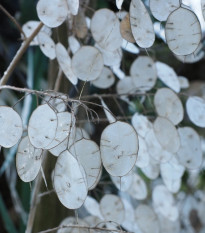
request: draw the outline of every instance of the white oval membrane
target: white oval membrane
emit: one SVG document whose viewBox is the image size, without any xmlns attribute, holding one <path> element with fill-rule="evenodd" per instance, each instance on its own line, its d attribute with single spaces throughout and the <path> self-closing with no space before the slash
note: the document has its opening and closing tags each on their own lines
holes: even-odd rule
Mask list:
<svg viewBox="0 0 205 233">
<path fill-rule="evenodd" d="M 68 8 L 72 15 L 77 15 L 78 14 L 79 4 L 79 0 L 66 0 L 67 2 Z"/>
<path fill-rule="evenodd" d="M 111 124 L 106 127 L 102 133 L 100 141 L 101 158 L 104 166 L 108 173 L 113 176 L 123 176 L 127 174 L 133 167 L 135 163 L 137 158 L 138 148 L 138 139 L 137 134 L 133 127 L 127 123 L 118 121 Z"/>
<path fill-rule="evenodd" d="M 162 214 L 163 216 L 172 221 L 176 221 L 178 219 L 179 215 L 179 211 L 176 205 L 175 206 L 175 201 L 173 196 L 164 185 L 156 185 L 152 193 L 153 206 L 155 210 L 155 212 Z"/>
<path fill-rule="evenodd" d="M 56 46 L 56 55 L 59 66 L 60 66 L 68 80 L 74 85 L 76 85 L 78 81 L 77 77 L 76 76 L 73 72 L 71 66 L 71 59 L 66 49 L 61 43 L 57 43 Z"/>
<path fill-rule="evenodd" d="M 120 23 L 117 17 L 113 11 L 104 8 L 96 11 L 95 12 L 91 20 L 91 31 L 94 38 L 97 43 L 104 49 L 109 51 L 113 51 L 121 47 L 122 42 L 122 38 L 120 32 Z"/>
<path fill-rule="evenodd" d="M 23 125 L 22 120 L 18 113 L 15 111 L 10 107 L 4 106 L 0 106 L 0 146 L 7 148 L 9 148 L 15 145 L 20 139 L 22 135 L 23 131 Z"/>
<path fill-rule="evenodd" d="M 114 184 L 117 188 L 119 190 L 123 192 L 128 190 L 130 187 L 132 183 L 133 177 L 133 173 L 131 170 L 127 175 L 120 177 L 114 176 L 110 176 L 111 179 Z"/>
<path fill-rule="evenodd" d="M 191 120 L 192 123 L 199 127 L 205 128 L 205 100 L 203 98 L 196 96 L 192 96 L 188 98 L 186 102 L 186 110 L 190 120 Z"/>
<path fill-rule="evenodd" d="M 42 157 L 42 149 L 37 149 L 32 146 L 29 140 L 28 136 L 27 136 L 23 138 L 19 144 L 16 156 L 16 164 L 17 172 L 20 178 L 25 182 L 30 182 L 34 180 L 38 174 L 41 167 Z"/>
<path fill-rule="evenodd" d="M 121 224 L 124 219 L 125 213 L 124 213 L 125 211 L 123 203 L 119 197 L 115 195 L 111 194 L 107 194 L 103 196 L 100 202 L 100 208 L 102 215 L 106 221 L 112 221 L 116 223 Z"/>
<path fill-rule="evenodd" d="M 153 24 L 151 20 L 150 16 L 142 1 L 140 0 L 132 0 L 130 4 L 130 20 L 131 28 L 133 36 L 134 37 L 137 44 L 142 48 L 148 48 L 152 46 L 155 40 L 155 36 Z"/>
<path fill-rule="evenodd" d="M 198 47 L 200 43 L 202 36 L 201 28 L 200 23 L 196 15 L 190 10 L 181 7 L 171 13 L 168 18 L 165 27 L 165 33 L 166 39 L 168 46 L 173 53 L 177 55 L 187 55 L 193 53 Z M 181 20 L 183 17 L 183 21 Z"/>
<path fill-rule="evenodd" d="M 82 206 L 87 196 L 87 184 L 85 176 L 84 171 L 80 166 L 77 160 L 70 152 L 66 150 L 66 151 L 62 152 L 58 158 L 55 166 L 54 175 L 54 187 L 57 195 L 61 203 L 66 207 L 70 209 L 76 209 Z"/>
<path fill-rule="evenodd" d="M 74 73 L 80 80 L 85 81 L 92 81 L 98 78 L 100 74 L 102 71 L 104 65 L 103 63 L 103 59 L 102 55 L 100 51 L 94 47 L 90 46 L 82 46 L 74 55 L 72 58 L 71 66 Z"/>
<path fill-rule="evenodd" d="M 112 72 L 109 68 L 105 67 L 103 67 L 103 69 L 100 75 L 97 79 L 92 82 L 92 84 L 96 87 L 100 88 L 101 89 L 106 89 L 110 87 L 114 84 L 115 80 L 115 78 Z"/>
<path fill-rule="evenodd" d="M 56 57 L 55 47 L 55 43 L 54 42 L 49 35 L 44 32 L 39 32 L 37 36 L 39 44 L 41 50 L 44 54 L 46 56 L 52 60 Z"/>
<path fill-rule="evenodd" d="M 139 204 L 141 205 L 138 205 L 135 211 L 135 217 L 138 225 L 140 229 L 143 233 L 150 233 L 150 232 L 154 233 L 158 233 L 160 232 L 160 228 L 158 218 L 153 209 L 149 206 L 144 204 Z"/>
<path fill-rule="evenodd" d="M 75 142 L 69 149 L 69 150 L 73 156 L 74 155 L 83 167 L 85 171 L 88 185 L 88 189 L 90 189 L 96 182 L 100 173 L 101 167 L 102 166 L 101 161 L 100 149 L 99 147 L 94 141 L 86 139 L 82 139 L 80 140 Z"/>
<path fill-rule="evenodd" d="M 32 145 L 37 148 L 43 148 L 47 146 L 55 139 L 58 122 L 57 115 L 51 107 L 50 108 L 48 104 L 44 104 L 39 106 L 33 111 L 28 124 L 28 133 L 29 139 Z"/>
<path fill-rule="evenodd" d="M 48 1 L 46 0 L 39 0 L 36 7 L 38 16 L 41 21 L 47 26 L 52 28 L 57 27 L 62 24 L 65 20 L 68 14 L 68 9 L 67 5 L 66 0 L 50 0 L 48 5 Z"/>
<path fill-rule="evenodd" d="M 184 113 L 184 111 L 182 103 L 178 96 L 170 89 L 168 88 L 159 88 L 155 94 L 154 99 L 154 104 L 157 112 L 159 116 L 167 118 L 169 120 L 175 125 L 179 124 L 183 119 Z"/>
<path fill-rule="evenodd" d="M 95 216 L 102 220 L 103 219 L 102 215 L 100 211 L 100 207 L 98 202 L 92 197 L 88 195 L 84 203 L 84 206 L 89 213 L 93 216 Z"/>
<path fill-rule="evenodd" d="M 149 131 L 153 128 L 152 123 L 148 120 L 147 116 L 140 114 L 136 112 L 132 117 L 131 121 L 133 126 L 139 135 L 143 138 L 144 138 Z"/>
<path fill-rule="evenodd" d="M 165 0 L 167 1 L 161 0 L 150 0 L 149 5 L 150 3 L 150 10 L 152 14 L 157 20 L 162 21 L 166 21 L 171 12 L 172 12 L 178 8 L 180 7 L 180 1 L 178 0 Z"/>
<path fill-rule="evenodd" d="M 133 79 L 133 82 L 136 88 L 142 91 L 147 91 L 151 90 L 154 86 L 156 82 L 157 78 L 157 73 L 154 61 L 149 57 L 147 56 L 140 56 L 136 59 L 135 59 L 130 68 L 130 75 Z"/>
<path fill-rule="evenodd" d="M 164 63 L 160 62 L 156 62 L 156 65 L 158 77 L 162 82 L 173 90 L 178 93 L 180 90 L 180 85 L 179 80 L 175 72 L 172 67 L 171 67 Z"/>
<path fill-rule="evenodd" d="M 137 174 L 135 174 L 137 173 L 133 174 L 133 178 L 132 183 L 128 191 L 128 192 L 134 199 L 139 200 L 144 200 L 147 196 L 148 192 L 147 194 L 147 188 L 146 184 L 142 178 Z"/>
<path fill-rule="evenodd" d="M 176 128 L 175 127 L 167 118 L 161 117 L 157 117 L 157 118 L 153 124 L 153 127 L 156 137 L 160 144 L 163 148 L 165 150 L 172 153 L 176 153 L 179 149 L 180 145 L 180 140 L 179 135 Z"/>
<path fill-rule="evenodd" d="M 70 132 L 72 132 L 73 125 L 74 127 L 75 125 L 75 118 L 71 113 L 67 112 L 59 112 L 61 113 L 57 113 L 58 125 L 57 124 L 56 134 L 54 140 L 44 149 L 51 149 L 57 146 L 61 143 L 68 137 Z"/>
<path fill-rule="evenodd" d="M 200 138 L 198 134 L 195 130 L 190 127 L 182 127 L 184 128 L 179 128 L 178 130 L 180 138 L 180 147 L 177 153 L 177 158 L 180 163 L 184 166 L 189 169 L 196 169 L 200 167 L 202 163 L 203 157 L 202 153 L 201 144 Z"/>
</svg>

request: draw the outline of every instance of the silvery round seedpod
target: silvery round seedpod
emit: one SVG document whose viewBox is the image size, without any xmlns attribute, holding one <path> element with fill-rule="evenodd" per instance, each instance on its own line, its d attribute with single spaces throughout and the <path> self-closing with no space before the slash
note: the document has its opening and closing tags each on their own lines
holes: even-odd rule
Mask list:
<svg viewBox="0 0 205 233">
<path fill-rule="evenodd" d="M 100 210 L 105 220 L 109 221 L 113 221 L 113 222 L 121 224 L 124 219 L 125 213 L 125 211 L 123 203 L 119 197 L 115 195 L 111 194 L 108 194 L 104 195 L 100 202 Z"/>
<path fill-rule="evenodd" d="M 179 163 L 179 162 L 176 158 L 174 155 L 170 161 L 166 163 L 160 164 L 160 172 L 162 177 L 166 179 L 176 180 L 181 178 L 183 176 L 185 169 L 185 167 Z"/>
<path fill-rule="evenodd" d="M 168 219 L 161 214 L 158 214 L 158 217 L 160 225 L 161 232 L 172 233 L 182 233 L 181 230 L 181 224 L 180 219 L 178 219 L 174 221 L 172 221 Z"/>
<path fill-rule="evenodd" d="M 179 135 L 176 128 L 175 127 L 167 118 L 161 117 L 157 117 L 157 118 L 153 124 L 153 126 L 154 132 L 158 141 L 164 150 L 169 151 L 167 152 L 175 153 L 179 150 L 180 144 L 180 140 Z"/>
<path fill-rule="evenodd" d="M 130 94 L 135 92 L 136 90 L 135 86 L 134 88 L 133 80 L 132 78 L 127 76 L 128 77 L 126 77 L 123 79 L 118 81 L 116 88 L 117 89 L 117 93 L 121 95 L 124 94 Z"/>
<path fill-rule="evenodd" d="M 128 42 L 124 39 L 123 38 L 123 42 L 121 46 L 123 50 L 124 50 L 130 53 L 135 54 L 139 54 L 140 50 L 139 49 L 135 44 Z"/>
<path fill-rule="evenodd" d="M 183 119 L 184 113 L 183 106 L 181 101 L 177 95 L 171 90 L 168 88 L 159 88 L 155 94 L 154 99 L 154 104 L 157 112 L 159 116 L 167 118 L 169 120 L 175 125 L 179 124 Z"/>
<path fill-rule="evenodd" d="M 36 21 L 30 20 L 32 21 L 27 21 L 22 27 L 22 29 L 27 38 L 30 37 L 37 27 L 39 26 L 40 22 L 41 21 Z M 46 26 L 43 26 L 41 30 L 40 31 L 40 32 L 44 32 L 45 33 L 49 36 L 50 36 L 52 32 L 51 33 L 51 29 Z M 39 43 L 37 37 L 37 36 L 31 41 L 30 45 L 38 45 Z"/>
<path fill-rule="evenodd" d="M 152 160 L 158 163 L 163 163 L 167 162 L 172 158 L 173 154 L 174 153 L 171 153 L 164 148 L 163 147 L 157 138 L 155 133 L 153 129 L 152 129 L 146 134 L 145 139 L 145 140 L 147 147 L 147 149 Z M 165 146 L 169 147 L 166 145 L 165 145 Z"/>
<path fill-rule="evenodd" d="M 36 7 L 38 16 L 41 21 L 47 26 L 52 28 L 57 27 L 62 24 L 65 20 L 68 14 L 68 9 L 67 5 L 66 0 L 50 0 L 48 5 L 48 1 L 46 0 L 39 0 Z"/>
<path fill-rule="evenodd" d="M 149 164 L 149 154 L 147 145 L 144 138 L 143 138 L 139 135 L 138 134 L 139 144 L 139 148 L 137 160 L 135 165 L 140 168 L 147 167 Z"/>
<path fill-rule="evenodd" d="M 135 40 L 132 33 L 130 22 L 130 16 L 128 12 L 127 14 L 122 20 L 120 24 L 120 31 L 123 38 L 127 41 L 131 43 L 135 43 Z"/>
<path fill-rule="evenodd" d="M 180 55 L 175 55 L 176 58 L 180 61 L 184 63 L 195 63 L 199 61 L 204 57 L 205 53 L 203 50 L 203 45 L 204 44 L 200 43 L 196 50 L 192 53 L 188 55 L 182 56 L 184 55 L 178 56 Z"/>
<path fill-rule="evenodd" d="M 186 110 L 190 120 L 192 120 L 190 121 L 196 125 L 196 126 L 205 128 L 205 100 L 203 98 L 195 96 L 191 96 L 193 97 L 189 97 L 186 103 Z"/>
<path fill-rule="evenodd" d="M 90 233 L 88 229 L 82 228 L 72 228 L 74 227 L 61 228 L 61 226 L 74 225 L 84 226 L 87 227 L 89 226 L 86 221 L 83 220 L 79 218 L 77 219 L 74 217 L 71 216 L 66 218 L 62 221 L 61 222 L 59 226 L 60 229 L 58 229 L 57 233 Z"/>
<path fill-rule="evenodd" d="M 158 77 L 162 82 L 173 90 L 178 93 L 180 90 L 180 84 L 177 76 L 175 72 L 172 67 L 171 67 L 164 63 L 160 62 L 156 62 L 157 73 Z"/>
<path fill-rule="evenodd" d="M 167 188 L 171 193 L 176 193 L 180 190 L 182 181 L 181 178 L 176 180 L 173 180 L 168 178 L 168 179 L 163 177 L 163 182 Z"/>
<path fill-rule="evenodd" d="M 154 86 L 156 82 L 157 78 L 157 73 L 154 61 L 149 57 L 147 56 L 139 56 L 132 64 L 130 68 L 130 75 L 133 79 L 133 82 L 136 88 L 142 91 L 147 91 L 151 90 Z"/>
<path fill-rule="evenodd" d="M 125 77 L 125 72 L 121 70 L 123 69 L 120 68 L 120 64 L 116 65 L 115 65 L 111 67 L 114 74 L 120 79 L 124 79 L 126 76 Z"/>
<path fill-rule="evenodd" d="M 202 36 L 200 23 L 196 15 L 191 11 L 187 9 L 181 7 L 171 13 L 168 18 L 165 27 L 165 33 L 166 39 L 168 46 L 173 53 L 177 55 L 187 55 L 192 53 L 196 50 L 200 43 L 201 39 Z M 183 21 L 180 20 L 183 18 Z"/>
<path fill-rule="evenodd" d="M 113 51 L 121 47 L 122 42 L 122 38 L 120 32 L 120 23 L 117 17 L 114 12 L 108 9 L 101 9 L 96 11 L 95 12 L 91 21 L 91 31 L 94 38 L 97 43 L 104 49 L 109 51 Z"/>
<path fill-rule="evenodd" d="M 79 50 L 81 46 L 79 42 L 75 37 L 71 35 L 71 36 L 68 37 L 68 42 L 70 50 L 71 50 L 72 54 L 74 54 Z"/>
<path fill-rule="evenodd" d="M 100 99 L 102 107 L 105 113 L 107 119 L 110 124 L 116 122 L 116 119 L 108 107 L 105 103 L 102 98 Z"/>
<path fill-rule="evenodd" d="M 147 196 L 147 187 L 144 181 L 139 175 L 135 173 L 134 175 L 133 173 L 133 178 L 132 183 L 128 191 L 128 192 L 134 199 L 138 200 L 142 200 L 146 198 Z"/>
<path fill-rule="evenodd" d="M 94 47 L 90 46 L 82 46 L 74 55 L 72 58 L 71 66 L 74 73 L 80 80 L 85 81 L 92 81 L 98 78 L 100 74 L 102 71 L 104 65 L 103 63 L 103 59 L 102 55 L 100 51 Z"/>
<path fill-rule="evenodd" d="M 55 44 L 54 42 L 48 34 L 44 32 L 39 32 L 37 36 L 38 41 L 40 48 L 44 55 L 51 59 L 51 60 L 55 58 L 56 57 Z"/>
<path fill-rule="evenodd" d="M 137 134 L 133 127 L 127 123 L 118 121 L 114 122 L 106 127 L 102 133 L 100 141 L 100 145 L 101 155 L 103 165 L 109 174 L 113 176 L 123 176 L 127 174 L 133 167 L 135 163 L 137 158 L 138 148 L 138 139 Z"/>
<path fill-rule="evenodd" d="M 37 149 L 32 146 L 29 140 L 28 136 L 27 136 L 23 138 L 19 144 L 16 156 L 16 164 L 17 172 L 20 178 L 25 182 L 29 182 L 33 181 L 36 177 L 40 169 L 42 160 L 42 149 Z"/>
<path fill-rule="evenodd" d="M 133 179 L 133 172 L 131 171 L 126 175 L 121 177 L 113 176 L 110 175 L 110 177 L 112 181 L 114 184 L 118 189 L 119 190 L 123 192 L 128 190 L 130 187 L 132 183 Z"/>
<path fill-rule="evenodd" d="M 122 59 L 122 52 L 121 48 L 119 48 L 115 50 L 112 51 L 106 50 L 102 48 L 96 43 L 95 46 L 101 53 L 103 57 L 104 65 L 109 66 L 115 66 L 120 64 Z"/>
<path fill-rule="evenodd" d="M 190 84 L 189 85 L 189 81 L 186 77 L 182 76 L 177 77 L 179 78 L 180 85 L 181 89 L 185 89 L 189 88 Z"/>
<path fill-rule="evenodd" d="M 59 112 L 61 113 L 57 113 L 58 125 L 57 124 L 56 134 L 54 140 L 47 146 L 44 148 L 48 150 L 53 148 L 57 146 L 61 143 L 68 137 L 70 132 L 72 132 L 73 125 L 74 127 L 75 125 L 75 118 L 71 113 L 67 112 Z"/>
<path fill-rule="evenodd" d="M 150 0 L 149 5 L 150 3 L 150 10 L 152 14 L 157 20 L 162 21 L 166 21 L 171 12 L 172 12 L 178 8 L 180 7 L 180 1 L 178 0 L 165 0 L 167 1 L 161 0 Z"/>
<path fill-rule="evenodd" d="M 67 51 L 64 46 L 60 43 L 57 43 L 56 48 L 56 56 L 59 64 L 65 75 L 72 84 L 75 85 L 77 84 L 78 80 L 76 76 L 73 72 L 71 66 L 71 59 Z"/>
<path fill-rule="evenodd" d="M 142 48 L 148 48 L 152 46 L 155 40 L 155 36 L 154 29 L 150 16 L 142 1 L 140 0 L 132 0 L 130 4 L 130 20 L 131 28 L 133 36 L 134 37 L 137 44 Z"/>
<path fill-rule="evenodd" d="M 89 189 L 95 184 L 97 179 L 100 174 L 102 164 L 101 163 L 100 149 L 99 147 L 94 141 L 85 139 L 81 139 L 81 140 L 75 142 L 69 149 L 69 150 L 74 157 L 75 155 L 75 157 L 83 167 L 85 171 L 88 185 L 88 189 Z"/>
<path fill-rule="evenodd" d="M 177 220 L 179 216 L 179 212 L 177 207 L 175 204 L 174 198 L 173 196 L 164 185 L 157 185 L 154 189 L 152 193 L 153 206 L 156 212 L 163 215 L 163 216 L 172 221 L 176 221 Z"/>
<path fill-rule="evenodd" d="M 190 127 L 182 127 L 184 128 L 179 128 L 178 130 L 180 138 L 180 147 L 177 153 L 177 158 L 182 165 L 189 169 L 196 169 L 200 167 L 202 163 L 203 157 L 202 153 L 201 146 L 200 138 L 196 131 Z"/>
<path fill-rule="evenodd" d="M 57 195 L 61 203 L 66 207 L 70 209 L 76 209 L 82 206 L 87 196 L 87 186 L 86 177 L 85 173 L 83 169 L 75 158 L 70 152 L 66 150 L 66 151 L 62 152 L 58 158 L 55 166 L 54 175 L 54 187 Z"/>
<path fill-rule="evenodd" d="M 71 128 L 68 136 L 65 140 L 55 147 L 51 149 L 49 149 L 49 152 L 55 156 L 59 156 L 63 151 L 70 148 L 74 143 L 75 142 L 83 138 L 87 139 L 91 139 L 90 138 L 88 134 L 84 129 L 80 128 L 76 127 L 78 128 L 72 127 L 74 128 Z"/>
<path fill-rule="evenodd" d="M 100 75 L 97 79 L 92 82 L 92 84 L 96 87 L 100 88 L 101 89 L 106 89 L 110 87 L 114 84 L 115 80 L 115 78 L 112 72 L 109 68 L 105 67 L 103 67 L 103 69 Z"/>
<path fill-rule="evenodd" d="M 143 204 L 141 204 L 136 208 L 135 213 L 135 217 L 138 225 L 142 233 L 150 233 L 150 232 L 154 233 L 158 233 L 160 232 L 160 228 L 158 218 L 154 211 L 153 210 L 150 206 Z"/>
<path fill-rule="evenodd" d="M 101 212 L 100 213 L 100 208 L 99 204 L 93 197 L 89 196 L 88 195 L 84 203 L 84 206 L 88 212 L 90 214 L 97 217 L 102 221 L 103 218 Z"/>
<path fill-rule="evenodd" d="M 125 198 L 121 198 L 122 201 L 125 209 L 125 215 L 124 220 L 121 224 L 123 228 L 124 228 L 128 231 L 133 232 L 139 232 L 139 228 L 136 222 L 135 213 L 133 205 L 126 199 Z"/>
<path fill-rule="evenodd" d="M 149 179 L 154 180 L 159 176 L 160 171 L 159 164 L 154 164 L 156 163 L 150 162 L 152 161 L 151 159 L 149 163 L 148 166 L 141 168 L 142 171 Z"/>
<path fill-rule="evenodd" d="M 58 122 L 57 115 L 51 107 L 50 108 L 48 104 L 44 104 L 39 106 L 33 111 L 28 124 L 28 133 L 29 139 L 32 145 L 37 148 L 43 148 L 47 146 L 55 139 Z"/>
<path fill-rule="evenodd" d="M 79 4 L 79 0 L 66 0 L 67 2 L 68 8 L 72 15 L 77 15 L 78 14 Z"/>
<path fill-rule="evenodd" d="M 22 120 L 18 113 L 15 111 L 10 107 L 4 106 L 0 106 L 0 146 L 7 148 L 9 148 L 15 145 L 20 139 L 22 135 L 23 131 L 23 127 Z"/>
<path fill-rule="evenodd" d="M 147 116 L 145 116 L 136 112 L 132 117 L 131 121 L 133 126 L 139 135 L 143 138 L 144 138 L 149 131 L 153 128 L 152 123 L 148 120 Z"/>
</svg>

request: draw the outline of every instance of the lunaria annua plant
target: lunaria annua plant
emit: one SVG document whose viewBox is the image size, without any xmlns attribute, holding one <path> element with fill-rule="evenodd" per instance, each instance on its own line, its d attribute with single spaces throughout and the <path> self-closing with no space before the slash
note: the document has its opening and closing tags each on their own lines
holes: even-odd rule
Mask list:
<svg viewBox="0 0 205 233">
<path fill-rule="evenodd" d="M 5 86 L 12 70 L 16 65 L 16 59 L 11 63 L 1 80 L 0 89 L 9 89 L 35 95 L 41 98 L 41 102 L 32 113 L 27 124 L 15 110 L 16 107 L 0 106 L 0 145 L 8 149 L 18 143 L 16 154 L 16 166 L 19 177 L 25 182 L 30 182 L 41 176 L 46 180 L 43 172 L 46 167 L 46 152 L 57 157 L 52 174 L 53 189 L 62 205 L 69 209 L 78 210 L 79 217 L 66 216 L 55 230 L 59 233 L 66 232 L 115 232 L 158 233 L 205 232 L 205 196 L 204 191 L 192 189 L 192 194 L 181 190 L 184 182 L 182 178 L 185 173 L 192 177 L 194 171 L 195 177 L 203 168 L 204 139 L 196 130 L 205 127 L 205 99 L 198 96 L 188 96 L 183 93 L 189 85 L 188 79 L 179 76 L 171 66 L 157 59 L 150 51 L 155 49 L 155 33 L 153 21 L 166 22 L 160 26 L 165 35 L 167 46 L 178 60 L 193 63 L 204 57 L 201 41 L 202 35 L 199 20 L 194 12 L 176 0 L 163 1 L 150 0 L 148 7 L 142 0 L 131 0 L 128 12 L 123 9 L 123 2 L 130 1 L 116 0 L 116 9 L 123 10 L 118 12 L 105 8 L 90 12 L 89 1 L 67 0 L 39 0 L 36 7 L 39 21 L 29 21 L 22 26 L 25 37 L 17 57 L 29 46 L 39 46 L 43 54 L 52 60 L 56 60 L 59 67 L 58 83 L 63 72 L 70 87 L 82 88 L 78 96 L 72 97 L 59 91 L 58 87 L 53 91 L 39 91 L 9 86 Z M 78 113 L 81 107 L 85 110 L 89 126 L 98 132 L 98 115 L 94 109 L 95 106 L 101 107 L 105 113 L 107 124 L 101 132 L 101 136 L 97 140 L 92 134 L 93 130 L 86 131 L 79 123 Z M 69 28 L 68 45 L 58 41 L 53 35 L 55 30 L 63 24 Z M 196 231 L 189 215 L 194 208 L 200 222 L 200 230 Z M 122 116 L 114 114 L 115 110 L 108 102 L 108 98 L 114 98 Z M 125 70 L 122 65 L 125 53 L 132 55 Z M 31 209 L 28 221 L 27 232 L 31 232 L 33 224 Z M 89 95 L 92 88 L 103 94 Z M 88 95 L 83 95 L 84 86 L 87 85 Z M 129 110 L 128 116 L 123 111 L 123 107 Z M 95 190 L 100 189 L 100 193 L 97 196 Z M 204 1 L 201 1 L 204 15 Z"/>
</svg>

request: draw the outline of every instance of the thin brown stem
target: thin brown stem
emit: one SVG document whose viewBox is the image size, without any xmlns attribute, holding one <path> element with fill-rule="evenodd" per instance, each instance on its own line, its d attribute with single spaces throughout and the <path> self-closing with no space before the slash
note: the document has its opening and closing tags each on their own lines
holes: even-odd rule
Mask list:
<svg viewBox="0 0 205 233">
<path fill-rule="evenodd" d="M 0 4 L 0 10 L 4 12 L 8 17 L 16 26 L 20 32 L 23 36 L 23 39 L 26 39 L 26 36 L 20 25 L 14 17 Z"/>
<path fill-rule="evenodd" d="M 46 233 L 56 231 L 60 229 L 68 228 L 72 228 L 83 229 L 91 231 L 92 230 L 108 232 L 112 232 L 125 233 L 131 233 L 133 232 L 129 232 L 121 230 L 115 229 L 111 229 L 99 227 L 95 226 L 97 227 L 80 226 L 81 225 L 63 225 L 58 227 L 57 227 L 43 231 L 37 232 L 40 233 Z"/>
<path fill-rule="evenodd" d="M 0 81 L 0 86 L 5 85 L 7 82 L 10 76 L 17 65 L 21 58 L 25 52 L 26 50 L 29 46 L 31 42 L 41 29 L 43 27 L 43 23 L 41 21 L 38 26 L 31 35 L 31 36 L 26 39 L 21 45 L 19 49 L 11 62 L 6 71 L 5 71 L 3 76 L 1 80 Z"/>
<path fill-rule="evenodd" d="M 57 77 L 54 87 L 54 91 L 58 91 L 60 87 L 61 81 L 63 76 L 63 72 L 61 68 L 59 68 L 58 76 Z"/>
</svg>

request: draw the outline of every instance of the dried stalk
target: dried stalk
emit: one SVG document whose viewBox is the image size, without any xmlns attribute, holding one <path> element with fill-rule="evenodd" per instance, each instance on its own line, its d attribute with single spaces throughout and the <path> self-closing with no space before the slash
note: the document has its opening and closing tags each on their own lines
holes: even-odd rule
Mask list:
<svg viewBox="0 0 205 233">
<path fill-rule="evenodd" d="M 60 229 L 68 228 L 72 228 L 83 229 L 88 230 L 90 232 L 92 230 L 100 231 L 109 232 L 125 233 L 132 233 L 134 232 L 129 232 L 121 230 L 116 229 L 112 229 L 97 227 L 98 226 L 94 227 L 83 226 L 77 225 L 64 225 L 57 227 L 43 231 L 37 232 L 40 233 L 46 233 L 56 231 Z"/>
<path fill-rule="evenodd" d="M 25 52 L 27 48 L 28 48 L 31 42 L 41 29 L 43 27 L 43 23 L 41 21 L 38 26 L 31 35 L 32 36 L 28 37 L 25 41 L 24 40 L 20 47 L 10 64 L 7 69 L 4 73 L 4 74 L 1 80 L 0 81 L 0 86 L 2 86 L 6 84 L 10 76 L 17 65 L 21 58 Z"/>
</svg>

